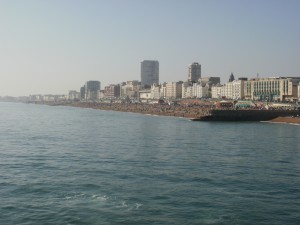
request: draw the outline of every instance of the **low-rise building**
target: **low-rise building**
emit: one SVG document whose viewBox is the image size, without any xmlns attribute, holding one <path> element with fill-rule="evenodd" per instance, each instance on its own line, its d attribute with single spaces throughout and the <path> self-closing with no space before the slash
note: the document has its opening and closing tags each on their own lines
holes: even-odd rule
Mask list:
<svg viewBox="0 0 300 225">
<path fill-rule="evenodd" d="M 152 99 L 151 90 L 149 89 L 145 90 L 140 90 L 139 93 L 139 99 L 144 100 Z"/>
</svg>

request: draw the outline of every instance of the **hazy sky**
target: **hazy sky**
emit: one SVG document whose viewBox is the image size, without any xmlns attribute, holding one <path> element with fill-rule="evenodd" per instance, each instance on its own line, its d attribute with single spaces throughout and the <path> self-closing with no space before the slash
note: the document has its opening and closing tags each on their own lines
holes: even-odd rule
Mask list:
<svg viewBox="0 0 300 225">
<path fill-rule="evenodd" d="M 140 80 L 140 62 L 145 59 L 159 60 L 160 66 L 160 82 L 186 80 L 188 63 L 199 62 L 202 66 L 202 76 L 220 76 L 223 83 L 227 81 L 231 72 L 237 77 L 245 76 L 250 78 L 259 73 L 261 77 L 274 76 L 300 76 L 300 0 L 153 0 L 15 0 L 0 0 L 0 96 L 7 95 L 16 96 L 34 94 L 65 94 L 70 90 L 78 90 L 88 80 L 100 80 L 102 86 L 129 80 Z"/>
</svg>

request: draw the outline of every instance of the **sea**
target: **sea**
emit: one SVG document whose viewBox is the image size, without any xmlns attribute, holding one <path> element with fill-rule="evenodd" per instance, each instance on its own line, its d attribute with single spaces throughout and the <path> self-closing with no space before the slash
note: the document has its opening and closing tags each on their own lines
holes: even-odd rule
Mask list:
<svg viewBox="0 0 300 225">
<path fill-rule="evenodd" d="M 167 225 L 222 224 L 250 224 L 295 225 L 300 223 L 300 126 L 287 124 L 279 124 L 256 122 L 193 122 L 185 118 L 180 118 L 98 110 L 93 109 L 18 103 L 0 103 L 0 224 L 38 225 L 57 224 L 126 224 L 130 225 L 157 224 Z"/>
</svg>

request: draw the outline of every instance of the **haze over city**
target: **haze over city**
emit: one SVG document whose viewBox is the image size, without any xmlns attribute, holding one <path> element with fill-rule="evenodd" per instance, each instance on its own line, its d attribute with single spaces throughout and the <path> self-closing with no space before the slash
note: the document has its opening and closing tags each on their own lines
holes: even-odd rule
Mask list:
<svg viewBox="0 0 300 225">
<path fill-rule="evenodd" d="M 299 62 L 300 54 L 300 2 L 296 0 L 279 1 L 273 0 L 240 1 L 236 0 L 218 1 L 195 1 L 191 0 L 183 1 L 164 0 L 144 1 L 133 0 L 85 1 L 63 0 L 47 1 L 27 0 L 6 1 L 0 0 L 0 61 L 0 96 L 7 95 L 18 96 L 34 94 L 61 94 L 74 89 L 78 90 L 86 80 L 100 80 L 102 86 L 129 80 L 140 80 L 140 62 L 145 59 L 158 60 L 160 65 L 159 72 L 160 82 L 186 80 L 188 63 L 199 62 L 202 66 L 202 76 L 220 76 L 222 82 L 227 81 L 231 71 L 238 77 L 254 77 L 258 72 L 260 76 L 299 76 L 300 66 Z"/>
</svg>

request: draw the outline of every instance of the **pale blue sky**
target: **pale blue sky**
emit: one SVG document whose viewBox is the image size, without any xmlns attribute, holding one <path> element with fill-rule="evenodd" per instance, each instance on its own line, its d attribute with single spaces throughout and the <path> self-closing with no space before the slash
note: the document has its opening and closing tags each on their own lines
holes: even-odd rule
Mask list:
<svg viewBox="0 0 300 225">
<path fill-rule="evenodd" d="M 193 62 L 199 62 L 202 66 L 202 76 L 220 76 L 223 83 L 227 81 L 231 72 L 237 77 L 255 77 L 258 72 L 261 77 L 276 76 L 300 76 L 300 1 L 295 0 L 155 0 L 39 0 L 0 0 L 0 95 L 11 95 L 16 96 L 34 94 L 64 94 L 73 89 L 77 90 L 88 80 L 99 80 L 104 85 L 130 80 L 140 80 L 140 62 L 145 59 L 159 60 L 160 66 L 160 82 L 187 80 L 187 65 Z"/>
</svg>

